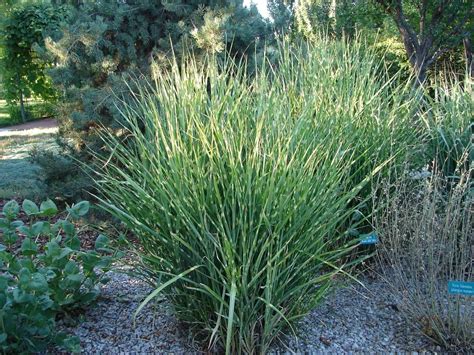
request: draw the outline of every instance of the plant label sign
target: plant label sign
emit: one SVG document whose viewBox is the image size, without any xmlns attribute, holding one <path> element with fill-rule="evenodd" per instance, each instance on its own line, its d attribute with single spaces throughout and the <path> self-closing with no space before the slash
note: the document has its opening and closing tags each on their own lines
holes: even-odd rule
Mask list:
<svg viewBox="0 0 474 355">
<path fill-rule="evenodd" d="M 454 281 L 449 281 L 448 284 L 448 292 L 451 294 L 465 295 L 474 296 L 474 282 Z"/>
<path fill-rule="evenodd" d="M 368 245 L 375 244 L 379 241 L 375 232 L 371 232 L 373 233 L 365 234 L 361 235 L 359 240 L 361 245 Z"/>
</svg>

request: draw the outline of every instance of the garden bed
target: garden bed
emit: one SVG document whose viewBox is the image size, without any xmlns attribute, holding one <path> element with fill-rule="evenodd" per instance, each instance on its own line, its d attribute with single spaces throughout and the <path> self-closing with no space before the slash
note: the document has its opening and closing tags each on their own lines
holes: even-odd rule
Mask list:
<svg viewBox="0 0 474 355">
<path fill-rule="evenodd" d="M 87 226 L 87 224 L 83 221 L 79 220 L 74 222 L 75 227 L 78 228 L 79 234 L 80 236 L 81 250 L 86 251 L 94 249 L 94 244 L 97 237 L 98 233 L 97 231 Z M 49 241 L 49 237 L 42 235 L 34 239 L 42 251 L 44 246 Z M 29 219 L 24 211 L 20 211 L 17 218 L 24 223 L 27 223 Z M 14 251 L 17 247 L 18 249 L 26 236 L 19 234 L 19 240 L 11 247 Z M 48 219 L 50 223 L 55 223 L 64 216 L 57 215 Z M 0 199 L 0 211 L 2 210 L 5 204 L 12 200 Z M 18 198 L 14 200 L 21 205 L 22 201 Z"/>
<path fill-rule="evenodd" d="M 280 339 L 280 344 L 274 344 L 273 352 L 328 352 L 341 353 L 369 351 L 374 352 L 441 352 L 441 347 L 430 344 L 428 340 L 414 330 L 404 319 L 388 293 L 386 286 L 380 278 L 362 277 L 363 286 L 354 282 L 344 285 L 300 322 L 296 330 L 298 337 L 289 336 L 285 339 Z M 134 325 L 133 316 L 139 304 L 152 290 L 147 284 L 124 274 L 111 273 L 111 281 L 103 287 L 102 295 L 96 307 L 89 308 L 83 316 L 83 320 L 75 324 L 62 320 L 59 328 L 80 337 L 83 353 L 115 353 L 119 352 L 134 353 L 164 352 L 185 353 L 201 351 L 193 341 L 192 336 L 174 317 L 170 304 L 163 299 L 148 306 L 140 312 Z"/>
</svg>

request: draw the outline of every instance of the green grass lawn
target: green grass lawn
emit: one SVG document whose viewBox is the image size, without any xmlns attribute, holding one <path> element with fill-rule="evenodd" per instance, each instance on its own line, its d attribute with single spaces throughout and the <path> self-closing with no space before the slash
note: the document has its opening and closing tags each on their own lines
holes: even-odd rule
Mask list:
<svg viewBox="0 0 474 355">
<path fill-rule="evenodd" d="M 5 100 L 0 100 L 0 127 L 5 121 L 5 123 L 9 121 L 10 117 L 9 113 L 7 109 L 6 102 Z"/>
<path fill-rule="evenodd" d="M 37 199 L 45 197 L 45 186 L 41 168 L 28 159 L 30 150 L 35 146 L 39 145 L 43 149 L 55 149 L 56 146 L 53 134 L 40 134 L 42 133 L 30 136 L 27 135 L 21 136 L 0 137 L 0 199 L 21 198 Z"/>
</svg>

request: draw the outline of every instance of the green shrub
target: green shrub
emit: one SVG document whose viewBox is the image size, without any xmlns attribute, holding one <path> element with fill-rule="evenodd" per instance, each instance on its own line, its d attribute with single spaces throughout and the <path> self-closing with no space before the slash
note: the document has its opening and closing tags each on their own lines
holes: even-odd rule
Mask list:
<svg viewBox="0 0 474 355">
<path fill-rule="evenodd" d="M 27 114 L 27 121 L 44 118 L 52 117 L 54 114 L 55 106 L 55 102 L 46 102 L 37 100 L 33 100 L 26 103 L 25 107 Z M 11 121 L 12 120 L 16 122 L 21 123 L 21 115 L 19 106 L 10 106 L 9 108 Z"/>
<path fill-rule="evenodd" d="M 42 174 L 44 178 L 44 189 L 46 194 L 50 196 L 58 196 L 57 199 L 66 200 L 73 200 L 79 196 L 87 196 L 87 190 L 90 185 L 90 178 L 83 173 L 75 161 L 60 147 L 59 152 L 52 150 L 47 150 L 40 146 L 35 146 L 29 153 L 29 161 L 33 164 L 40 166 Z"/>
<path fill-rule="evenodd" d="M 88 213 L 90 203 L 83 201 L 67 209 L 67 216 L 63 219 L 57 219 L 58 211 L 54 203 L 50 200 L 43 202 L 39 207 L 31 201 L 25 200 L 22 205 L 22 210 L 29 220 L 26 224 L 18 218 L 21 210 L 17 202 L 13 200 L 3 206 L 3 216 L 0 220 L 0 289 L 0 349 L 5 353 L 37 352 L 46 350 L 48 346 L 57 345 L 69 350 L 78 351 L 78 339 L 55 331 L 55 320 L 58 314 L 88 305 L 97 298 L 99 292 L 98 285 L 107 281 L 103 274 L 110 268 L 113 258 L 108 247 L 108 238 L 102 235 L 97 238 L 94 251 L 82 251 L 76 229 L 70 219 L 77 219 Z"/>
<path fill-rule="evenodd" d="M 9 120 L 10 125 L 23 123 L 27 121 L 32 121 L 33 117 L 30 111 L 25 108 L 25 113 L 24 122 L 22 117 L 21 116 L 21 111 L 20 106 L 12 104 L 8 106 Z"/>
<path fill-rule="evenodd" d="M 472 187 L 472 167 L 459 173 L 460 179 L 454 187 L 444 174 L 438 171 L 427 178 L 415 180 L 411 177 L 403 176 L 395 183 L 383 185 L 385 193 L 378 200 L 380 207 L 375 219 L 375 227 L 380 237 L 381 242 L 378 249 L 380 269 L 389 286 L 389 290 L 396 299 L 402 314 L 423 334 L 449 351 L 469 354 L 474 348 L 474 312 L 472 296 L 448 294 L 448 281 L 466 281 L 470 282 L 474 279 L 473 256 L 473 219 L 474 197 Z"/>
<path fill-rule="evenodd" d="M 382 67 L 357 43 L 352 47 L 343 42 L 322 41 L 316 44 L 296 48 L 282 45 L 280 58 L 276 64 L 266 64 L 250 79 L 242 64 L 235 65 L 229 58 L 219 69 L 212 59 L 205 67 L 192 62 L 162 75 L 138 95 L 136 104 L 120 107 L 126 125 L 119 136 L 111 134 L 102 136 L 111 156 L 102 156 L 96 170 L 99 176 L 104 208 L 124 221 L 137 235 L 141 245 L 137 250 L 152 281 L 161 284 L 145 303 L 162 290 L 170 298 L 179 317 L 190 325 L 211 350 L 224 350 L 228 353 L 265 353 L 273 341 L 316 305 L 332 287 L 334 276 L 342 271 L 347 255 L 359 244 L 343 227 L 367 196 L 364 189 L 374 175 L 389 167 L 388 161 L 394 161 L 412 147 L 417 133 L 411 115 L 414 103 L 407 89 L 386 83 Z"/>
<path fill-rule="evenodd" d="M 25 106 L 25 121 L 32 121 L 38 119 L 50 117 L 54 116 L 54 105 L 49 102 L 34 101 L 30 102 L 27 102 Z M 24 123 L 23 119 L 21 116 L 21 110 L 19 105 L 10 104 L 3 109 L 5 112 L 5 118 L 0 118 L 0 127 Z"/>
</svg>

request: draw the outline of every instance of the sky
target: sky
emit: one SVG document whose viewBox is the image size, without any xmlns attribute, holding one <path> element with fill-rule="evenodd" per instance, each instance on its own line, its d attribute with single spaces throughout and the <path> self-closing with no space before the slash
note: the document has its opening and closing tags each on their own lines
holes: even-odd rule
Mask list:
<svg viewBox="0 0 474 355">
<path fill-rule="evenodd" d="M 269 14 L 267 8 L 267 0 L 244 0 L 244 6 L 250 6 L 250 4 L 255 4 L 257 7 L 259 11 L 262 16 L 268 18 L 269 16 Z"/>
</svg>

